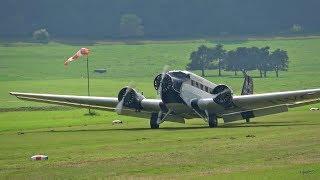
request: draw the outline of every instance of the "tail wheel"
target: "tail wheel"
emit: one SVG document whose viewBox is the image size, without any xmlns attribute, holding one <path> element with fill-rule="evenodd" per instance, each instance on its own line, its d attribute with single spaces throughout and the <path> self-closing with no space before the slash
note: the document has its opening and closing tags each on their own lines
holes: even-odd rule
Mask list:
<svg viewBox="0 0 320 180">
<path fill-rule="evenodd" d="M 159 124 L 157 123 L 158 117 L 158 113 L 152 113 L 151 116 L 150 121 L 150 125 L 151 129 L 158 129 L 159 128 Z"/>
<path fill-rule="evenodd" d="M 211 128 L 216 128 L 218 125 L 218 120 L 216 115 L 214 114 L 212 114 L 208 116 L 208 121 L 210 129 Z"/>
</svg>

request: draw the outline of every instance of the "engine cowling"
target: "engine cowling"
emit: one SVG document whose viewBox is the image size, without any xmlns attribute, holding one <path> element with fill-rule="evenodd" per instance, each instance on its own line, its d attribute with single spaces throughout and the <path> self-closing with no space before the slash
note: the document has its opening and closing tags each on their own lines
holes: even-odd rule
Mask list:
<svg viewBox="0 0 320 180">
<path fill-rule="evenodd" d="M 230 107 L 233 105 L 233 93 L 232 91 L 228 86 L 224 85 L 217 85 L 211 92 L 211 94 L 215 95 L 213 99 L 213 101 L 217 104 L 222 106 L 225 107 L 225 108 Z"/>
<path fill-rule="evenodd" d="M 143 94 L 138 93 L 135 89 L 127 87 L 125 87 L 120 90 L 118 94 L 118 100 L 119 102 L 123 100 L 123 105 L 124 107 L 133 108 L 137 110 L 141 110 L 143 107 L 141 105 L 141 101 L 146 98 L 142 95 Z"/>
<path fill-rule="evenodd" d="M 172 80 L 170 76 L 166 74 L 164 76 L 162 80 L 162 76 L 164 75 L 161 74 L 159 74 L 155 77 L 154 82 L 154 86 L 155 90 L 159 91 L 158 90 L 160 86 L 161 82 L 162 81 L 161 90 L 163 92 L 165 92 L 171 89 L 172 89 L 173 84 Z"/>
</svg>

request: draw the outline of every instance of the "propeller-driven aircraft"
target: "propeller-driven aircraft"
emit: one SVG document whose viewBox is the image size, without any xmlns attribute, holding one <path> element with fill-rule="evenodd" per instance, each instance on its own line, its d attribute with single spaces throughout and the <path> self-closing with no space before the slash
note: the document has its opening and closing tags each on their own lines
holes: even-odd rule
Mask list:
<svg viewBox="0 0 320 180">
<path fill-rule="evenodd" d="M 159 128 L 159 125 L 165 121 L 184 123 L 186 119 L 197 118 L 201 118 L 208 123 L 210 128 L 218 127 L 218 122 L 217 118 L 222 118 L 225 123 L 241 120 L 245 120 L 249 122 L 251 118 L 279 113 L 288 111 L 288 108 L 306 105 L 320 102 L 320 89 L 313 89 L 294 91 L 278 92 L 259 94 L 253 94 L 253 82 L 251 77 L 246 75 L 243 86 L 241 95 L 234 95 L 232 90 L 226 85 L 213 83 L 193 73 L 186 71 L 168 71 L 164 70 L 161 74 L 157 75 L 154 80 L 154 88 L 158 91 L 159 99 L 149 99 L 145 97 L 130 85 L 121 89 L 118 94 L 118 97 L 103 97 L 85 96 L 63 95 L 10 92 L 10 94 L 15 96 L 20 99 L 25 100 L 49 103 L 70 106 L 111 111 L 116 111 L 118 114 L 137 117 L 150 118 L 150 126 L 153 130 Z"/>
</svg>

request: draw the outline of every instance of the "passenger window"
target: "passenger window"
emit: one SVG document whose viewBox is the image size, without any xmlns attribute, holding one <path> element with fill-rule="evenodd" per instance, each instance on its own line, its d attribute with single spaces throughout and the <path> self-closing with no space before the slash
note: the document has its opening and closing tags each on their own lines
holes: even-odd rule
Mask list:
<svg viewBox="0 0 320 180">
<path fill-rule="evenodd" d="M 194 86 L 194 82 L 195 81 L 191 80 L 191 85 Z"/>
<path fill-rule="evenodd" d="M 205 91 L 208 92 L 208 87 L 205 86 Z"/>
<path fill-rule="evenodd" d="M 195 83 L 197 88 L 198 86 L 199 88 L 198 82 Z"/>
<path fill-rule="evenodd" d="M 204 85 L 200 84 L 200 89 L 203 90 L 203 86 Z"/>
</svg>

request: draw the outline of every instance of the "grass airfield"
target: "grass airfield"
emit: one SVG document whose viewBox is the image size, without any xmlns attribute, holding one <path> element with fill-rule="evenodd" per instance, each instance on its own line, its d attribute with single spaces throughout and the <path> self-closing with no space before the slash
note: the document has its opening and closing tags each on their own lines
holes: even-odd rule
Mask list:
<svg viewBox="0 0 320 180">
<path fill-rule="evenodd" d="M 140 178 L 179 178 L 216 177 L 228 179 L 232 177 L 236 179 L 259 178 L 281 179 L 285 178 L 298 179 L 304 178 L 317 179 L 320 174 L 320 157 L 319 148 L 320 124 L 318 112 L 310 112 L 303 107 L 289 113 L 255 119 L 252 123 L 246 124 L 241 122 L 223 125 L 216 129 L 209 129 L 202 120 L 192 120 L 183 125 L 167 122 L 163 123 L 160 130 L 150 130 L 146 119 L 128 118 L 120 118 L 124 121 L 123 125 L 112 126 L 112 120 L 119 117 L 99 111 L 99 116 L 92 117 L 84 116 L 84 110 L 32 112 L 8 112 L 0 114 L 1 124 L 1 130 L 0 141 L 2 145 L 0 154 L 1 172 L 0 178 L 14 178 L 18 179 L 27 178 L 37 179 L 50 178 L 90 178 L 94 177 L 127 178 L 131 177 Z M 48 154 L 49 161 L 35 162 L 28 158 L 37 153 Z"/>
<path fill-rule="evenodd" d="M 179 124 L 167 122 L 161 124 L 161 130 L 149 130 L 149 120 L 119 116 L 114 113 L 96 111 L 98 116 L 85 116 L 86 110 L 69 108 L 39 111 L 18 111 L 20 107 L 44 106 L 44 104 L 21 101 L 8 95 L 9 91 L 86 95 L 86 80 L 82 78 L 85 71 L 83 60 L 72 64 L 66 70 L 63 66 L 63 61 L 81 46 L 53 43 L 44 45 L 20 43 L 0 44 L 0 179 L 89 178 L 107 177 L 112 178 L 177 178 L 184 179 L 188 178 L 255 179 L 318 179 L 320 175 L 320 127 L 319 112 L 311 112 L 308 106 L 292 109 L 287 113 L 253 119 L 248 125 L 242 121 L 229 124 L 222 124 L 216 129 L 209 129 L 201 119 L 188 120 L 186 124 Z M 188 61 L 189 53 L 201 44 L 214 45 L 208 39 L 183 42 L 147 42 L 139 45 L 117 44 L 106 44 L 102 43 L 89 46 L 92 50 L 91 68 L 105 67 L 108 71 L 106 75 L 92 74 L 92 95 L 101 96 L 117 96 L 118 91 L 132 80 L 147 97 L 156 97 L 152 85 L 154 76 L 159 73 L 165 64 L 169 64 L 172 69 L 183 69 Z M 276 78 L 274 73 L 270 72 L 268 78 L 254 78 L 255 92 L 266 92 L 320 87 L 319 75 L 320 39 L 316 38 L 308 39 L 273 39 L 226 43 L 226 48 L 231 49 L 240 46 L 267 46 L 288 50 L 290 59 L 289 72 L 280 73 L 280 78 Z M 215 71 L 208 71 L 209 80 L 230 85 L 238 94 L 243 80 L 240 76 L 233 76 L 233 73 L 223 72 L 224 77 L 217 77 Z M 30 157 L 35 154 L 45 154 L 49 156 L 49 161 L 33 162 Z M 113 126 L 111 122 L 116 119 L 124 120 L 124 124 Z M 258 72 L 251 72 L 251 76 L 258 77 Z"/>
</svg>

